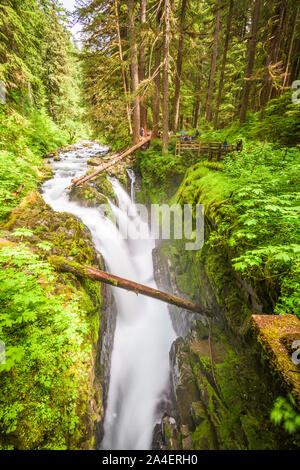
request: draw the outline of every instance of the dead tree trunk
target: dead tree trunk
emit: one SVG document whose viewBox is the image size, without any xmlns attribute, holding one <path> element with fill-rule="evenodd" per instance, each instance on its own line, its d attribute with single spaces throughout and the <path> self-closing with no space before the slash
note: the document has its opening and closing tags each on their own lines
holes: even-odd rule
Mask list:
<svg viewBox="0 0 300 470">
<path fill-rule="evenodd" d="M 81 177 L 71 180 L 72 184 L 67 188 L 65 189 L 72 189 L 73 186 L 78 186 L 83 183 L 93 178 L 101 172 L 109 168 L 117 163 L 121 160 L 126 157 L 146 143 L 150 141 L 151 137 L 148 137 L 139 141 L 136 145 L 132 147 L 128 150 L 120 155 L 115 155 L 110 162 L 105 163 L 99 166 L 97 170 L 90 174 L 85 176 L 85 174 Z"/>
<path fill-rule="evenodd" d="M 142 294 L 173 305 L 204 315 L 211 316 L 212 314 L 210 311 L 194 303 L 178 297 L 144 285 L 122 278 L 88 266 L 84 266 L 76 263 L 70 263 L 62 258 L 53 256 L 50 259 L 51 264 L 55 266 L 58 271 L 65 272 L 70 272 L 80 277 L 88 277 L 101 282 L 133 292 L 137 294 Z"/>
</svg>

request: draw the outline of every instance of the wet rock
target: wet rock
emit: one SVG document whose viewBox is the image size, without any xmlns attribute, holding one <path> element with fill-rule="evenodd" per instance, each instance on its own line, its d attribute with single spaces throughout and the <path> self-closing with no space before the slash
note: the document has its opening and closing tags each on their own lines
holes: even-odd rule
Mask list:
<svg viewBox="0 0 300 470">
<path fill-rule="evenodd" d="M 84 183 L 76 187 L 73 187 L 69 195 L 69 199 L 78 203 L 84 207 L 96 207 L 102 205 L 104 205 L 108 203 L 107 197 L 102 194 L 95 188 L 87 183 Z"/>
<path fill-rule="evenodd" d="M 98 166 L 102 164 L 103 162 L 103 160 L 99 158 L 95 157 L 90 159 L 89 159 L 87 163 L 88 165 L 93 166 Z"/>
</svg>

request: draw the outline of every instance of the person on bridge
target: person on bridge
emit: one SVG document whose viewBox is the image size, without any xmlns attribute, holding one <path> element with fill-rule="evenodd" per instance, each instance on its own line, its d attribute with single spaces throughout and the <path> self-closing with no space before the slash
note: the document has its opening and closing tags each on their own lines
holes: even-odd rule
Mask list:
<svg viewBox="0 0 300 470">
<path fill-rule="evenodd" d="M 236 151 L 242 151 L 243 149 L 243 143 L 242 139 L 238 141 L 236 147 Z"/>
</svg>

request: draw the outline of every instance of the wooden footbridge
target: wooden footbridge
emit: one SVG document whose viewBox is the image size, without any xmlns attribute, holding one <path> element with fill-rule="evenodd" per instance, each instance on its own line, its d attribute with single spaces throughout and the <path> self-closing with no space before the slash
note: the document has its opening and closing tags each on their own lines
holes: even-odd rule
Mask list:
<svg viewBox="0 0 300 470">
<path fill-rule="evenodd" d="M 207 157 L 210 161 L 214 159 L 217 161 L 221 160 L 222 156 L 234 151 L 235 151 L 235 145 L 228 145 L 224 146 L 224 144 L 220 142 L 215 142 L 205 143 L 200 141 L 188 140 L 181 139 L 176 141 L 175 155 L 181 155 L 185 152 L 195 152 L 199 156 L 203 155 Z"/>
</svg>

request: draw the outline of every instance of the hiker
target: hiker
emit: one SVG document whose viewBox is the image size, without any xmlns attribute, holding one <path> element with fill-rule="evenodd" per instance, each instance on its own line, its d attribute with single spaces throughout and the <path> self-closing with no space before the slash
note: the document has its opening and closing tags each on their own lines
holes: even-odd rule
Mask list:
<svg viewBox="0 0 300 470">
<path fill-rule="evenodd" d="M 228 144 L 226 138 L 223 143 L 223 148 L 226 152 L 228 148 Z"/>
<path fill-rule="evenodd" d="M 145 131 L 143 127 L 142 127 L 140 131 L 140 134 L 143 139 L 144 135 Z"/>
<path fill-rule="evenodd" d="M 238 141 L 236 147 L 236 151 L 242 151 L 243 147 L 243 143 L 242 139 Z"/>
</svg>

